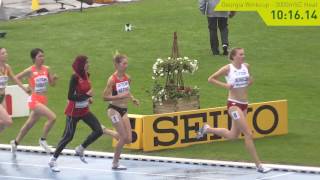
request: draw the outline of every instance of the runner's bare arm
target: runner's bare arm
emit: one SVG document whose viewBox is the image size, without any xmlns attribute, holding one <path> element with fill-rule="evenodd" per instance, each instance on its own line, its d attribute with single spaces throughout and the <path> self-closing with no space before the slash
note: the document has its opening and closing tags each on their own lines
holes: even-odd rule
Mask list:
<svg viewBox="0 0 320 180">
<path fill-rule="evenodd" d="M 250 70 L 250 65 L 248 63 L 244 63 L 244 64 L 247 68 L 250 76 L 249 77 L 249 83 L 248 84 L 249 86 L 253 84 L 254 80 Z"/>
<path fill-rule="evenodd" d="M 15 77 L 19 80 L 22 81 L 22 79 L 30 77 L 31 73 L 31 68 L 30 67 L 17 74 L 16 75 Z"/>
<path fill-rule="evenodd" d="M 15 76 L 10 66 L 11 65 L 5 65 L 8 67 L 6 67 L 8 70 L 8 74 L 11 79 L 21 88 L 28 94 L 32 93 L 30 92 L 32 91 L 28 88 L 24 86 L 23 85 L 19 79 Z"/>
<path fill-rule="evenodd" d="M 131 92 L 130 93 L 130 97 L 134 105 L 139 106 L 140 103 L 138 99 L 135 98 Z M 127 76 L 129 80 L 130 85 L 131 84 L 132 80 L 130 76 L 128 74 Z"/>
<path fill-rule="evenodd" d="M 208 82 L 224 88 L 229 89 L 233 86 L 231 85 L 226 83 L 219 80 L 220 77 L 225 76 L 228 74 L 229 70 L 229 66 L 227 65 L 224 66 L 214 73 L 208 78 Z"/>
<path fill-rule="evenodd" d="M 53 73 L 51 72 L 49 66 L 48 69 L 48 74 L 49 82 L 50 86 L 55 86 L 56 82 L 58 78 L 59 77 L 55 74 L 51 74 Z"/>
</svg>

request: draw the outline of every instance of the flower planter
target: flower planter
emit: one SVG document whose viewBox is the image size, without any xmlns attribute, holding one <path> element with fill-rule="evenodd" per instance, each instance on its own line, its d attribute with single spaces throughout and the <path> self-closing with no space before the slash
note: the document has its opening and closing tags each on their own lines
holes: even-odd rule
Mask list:
<svg viewBox="0 0 320 180">
<path fill-rule="evenodd" d="M 154 80 L 154 84 L 150 94 L 151 94 L 153 103 L 153 111 L 155 114 L 182 111 L 200 109 L 199 100 L 199 88 L 196 86 L 192 87 L 185 85 L 183 75 L 184 73 L 188 73 L 193 74 L 198 68 L 198 61 L 195 59 L 190 59 L 185 56 L 180 58 L 178 47 L 177 34 L 178 33 L 174 32 L 173 44 L 171 57 L 165 58 L 166 59 L 158 58 L 152 67 L 153 72 L 152 79 Z"/>
<path fill-rule="evenodd" d="M 158 102 L 154 103 L 153 104 L 153 111 L 155 114 L 166 113 L 181 111 L 192 110 L 200 109 L 200 107 L 199 96 L 190 96 L 192 97 L 181 98 L 177 100 L 170 100 L 164 101 L 161 103 Z"/>
</svg>

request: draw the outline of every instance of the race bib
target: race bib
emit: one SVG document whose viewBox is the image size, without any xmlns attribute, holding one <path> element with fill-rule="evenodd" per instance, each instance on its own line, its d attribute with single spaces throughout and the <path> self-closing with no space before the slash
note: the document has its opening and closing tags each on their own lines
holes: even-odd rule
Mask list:
<svg viewBox="0 0 320 180">
<path fill-rule="evenodd" d="M 237 111 L 233 111 L 229 114 L 231 114 L 233 120 L 239 120 L 240 118 L 240 116 L 238 112 Z"/>
<path fill-rule="evenodd" d="M 239 88 L 248 86 L 249 80 L 249 76 L 243 76 L 245 77 L 240 77 L 235 79 L 234 81 L 233 88 Z"/>
<path fill-rule="evenodd" d="M 75 108 L 85 108 L 89 106 L 89 99 L 88 99 L 84 101 L 76 101 L 75 104 Z"/>
<path fill-rule="evenodd" d="M 48 77 L 43 75 L 41 76 L 39 76 L 35 78 L 35 92 L 39 93 L 46 92 L 47 90 L 48 81 Z"/>
<path fill-rule="evenodd" d="M 118 116 L 117 115 L 114 115 L 112 116 L 111 117 L 112 124 L 113 122 L 114 124 L 119 122 L 120 120 Z"/>
<path fill-rule="evenodd" d="M 116 83 L 116 89 L 119 94 L 121 93 L 128 92 L 130 88 L 129 86 L 129 82 L 128 81 L 124 81 L 122 82 Z"/>
<path fill-rule="evenodd" d="M 8 76 L 0 76 L 0 89 L 5 88 L 6 88 L 8 80 Z"/>
</svg>

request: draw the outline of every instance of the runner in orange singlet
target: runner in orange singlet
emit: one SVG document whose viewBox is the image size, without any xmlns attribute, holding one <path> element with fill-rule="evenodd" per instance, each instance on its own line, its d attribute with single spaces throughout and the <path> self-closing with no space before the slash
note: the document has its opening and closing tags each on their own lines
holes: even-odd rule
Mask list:
<svg viewBox="0 0 320 180">
<path fill-rule="evenodd" d="M 54 124 L 56 119 L 55 113 L 50 110 L 47 106 L 47 99 L 46 95 L 48 83 L 49 85 L 54 86 L 58 76 L 50 74 L 50 68 L 44 65 L 44 50 L 38 48 L 31 50 L 31 57 L 34 64 L 23 71 L 16 76 L 18 79 L 29 78 L 29 85 L 32 90 L 32 93 L 28 100 L 28 105 L 31 111 L 28 119 L 23 126 L 20 131 L 16 138 L 10 142 L 12 154 L 16 152 L 17 146 L 28 132 L 39 119 L 43 116 L 49 120 L 45 124 L 43 129 L 43 133 L 39 141 L 40 146 L 46 150 L 47 152 L 51 152 L 46 141 L 47 136 L 50 130 Z"/>
</svg>

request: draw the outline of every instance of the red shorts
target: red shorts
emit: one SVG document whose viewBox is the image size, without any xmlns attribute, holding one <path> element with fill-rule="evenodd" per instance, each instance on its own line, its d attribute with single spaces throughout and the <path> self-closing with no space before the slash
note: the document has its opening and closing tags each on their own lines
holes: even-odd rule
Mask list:
<svg viewBox="0 0 320 180">
<path fill-rule="evenodd" d="M 32 94 L 32 95 L 28 97 L 28 106 L 30 110 L 33 110 L 39 102 L 40 103 L 46 105 L 47 105 L 47 97 L 43 95 L 36 94 Z"/>
<path fill-rule="evenodd" d="M 229 99 L 227 102 L 227 107 L 228 109 L 233 106 L 239 107 L 242 111 L 244 111 L 248 109 L 248 103 L 243 102 L 243 103 L 238 101 L 232 100 Z"/>
</svg>

